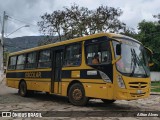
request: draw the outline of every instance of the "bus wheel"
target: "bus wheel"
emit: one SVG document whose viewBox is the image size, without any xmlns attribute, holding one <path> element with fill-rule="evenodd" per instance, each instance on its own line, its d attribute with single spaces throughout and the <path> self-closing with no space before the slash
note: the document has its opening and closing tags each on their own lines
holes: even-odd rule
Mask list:
<svg viewBox="0 0 160 120">
<path fill-rule="evenodd" d="M 71 87 L 70 87 L 68 96 L 69 98 L 69 102 L 74 105 L 78 106 L 82 106 L 87 104 L 88 100 L 89 100 L 88 97 L 85 96 L 85 91 L 82 85 L 78 83 L 73 84 Z"/>
<path fill-rule="evenodd" d="M 105 104 L 110 104 L 115 102 L 117 100 L 113 100 L 101 99 Z"/>
<path fill-rule="evenodd" d="M 20 81 L 19 89 L 18 94 L 19 92 L 19 95 L 23 97 L 27 96 L 27 86 L 25 82 L 23 80 L 21 83 Z"/>
</svg>

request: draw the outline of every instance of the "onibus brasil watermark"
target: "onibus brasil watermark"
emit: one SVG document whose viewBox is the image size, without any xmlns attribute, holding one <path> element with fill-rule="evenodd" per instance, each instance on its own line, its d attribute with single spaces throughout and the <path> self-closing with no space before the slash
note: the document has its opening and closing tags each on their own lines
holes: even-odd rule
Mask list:
<svg viewBox="0 0 160 120">
<path fill-rule="evenodd" d="M 37 117 L 35 118 L 46 117 L 160 117 L 160 111 L 131 111 L 133 110 L 127 111 L 120 111 L 116 110 L 118 111 L 106 110 L 98 110 L 96 111 L 7 111 L 3 112 L 5 111 L 0 111 L 0 117 L 5 117 L 22 118 L 30 118 Z"/>
<path fill-rule="evenodd" d="M 42 116 L 41 112 L 2 112 L 2 117 L 14 117 L 12 118 L 17 117 L 26 118 L 35 117 L 39 117 L 37 118 L 41 117 L 42 117 Z"/>
</svg>

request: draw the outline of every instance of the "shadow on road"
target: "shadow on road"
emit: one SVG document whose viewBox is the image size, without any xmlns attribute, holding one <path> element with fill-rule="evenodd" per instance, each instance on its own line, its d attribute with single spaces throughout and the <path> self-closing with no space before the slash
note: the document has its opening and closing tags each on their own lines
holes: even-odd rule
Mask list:
<svg viewBox="0 0 160 120">
<path fill-rule="evenodd" d="M 47 102 L 45 101 L 56 103 L 62 105 L 69 105 L 70 107 L 74 106 L 72 105 L 68 102 L 68 98 L 66 97 L 55 95 L 48 95 L 44 93 L 39 92 L 32 95 L 33 96 L 26 97 L 22 97 L 17 94 L 19 93 L 12 94 L 12 101 L 23 103 L 24 102 L 44 102 L 42 101 Z M 124 102 L 120 103 L 116 101 L 115 103 L 109 104 L 104 104 L 101 100 L 95 99 L 91 99 L 87 105 L 82 107 L 92 108 L 94 110 L 116 110 L 114 111 L 121 110 L 125 111 L 132 110 L 137 110 L 137 107 L 132 105 L 132 104 L 128 102 L 128 104 L 124 104 L 122 103 Z M 10 102 L 9 100 L 8 102 Z"/>
<path fill-rule="evenodd" d="M 66 97 L 55 95 L 49 95 L 45 93 L 41 92 L 37 92 L 31 96 L 27 97 L 22 97 L 18 95 L 18 91 L 17 89 L 9 88 L 4 85 L 1 84 L 0 87 L 0 93 L 4 93 L 2 94 L 0 94 L 0 104 L 21 103 L 29 103 L 44 102 L 48 101 L 48 103 L 50 103 L 54 105 L 54 103 L 62 105 L 66 105 L 70 107 L 74 106 L 72 105 L 68 102 L 68 98 Z M 100 100 L 93 100 L 91 99 L 87 105 L 83 107 L 91 108 L 97 110 L 128 110 L 132 110 L 137 109 L 137 108 L 136 106 L 131 103 L 133 102 L 126 102 L 125 100 L 125 103 L 120 101 L 116 101 L 115 103 L 111 104 L 105 104 Z M 140 108 L 138 108 L 138 109 L 142 109 Z"/>
</svg>

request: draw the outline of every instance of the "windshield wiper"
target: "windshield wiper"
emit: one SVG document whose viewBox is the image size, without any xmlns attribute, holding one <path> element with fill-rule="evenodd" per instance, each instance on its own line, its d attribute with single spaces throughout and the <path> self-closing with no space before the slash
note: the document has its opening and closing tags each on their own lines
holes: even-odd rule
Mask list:
<svg viewBox="0 0 160 120">
<path fill-rule="evenodd" d="M 135 53 L 134 55 L 133 49 L 131 49 L 131 53 L 132 57 L 131 62 L 131 67 L 132 69 L 132 65 L 133 63 L 133 68 L 131 73 L 130 76 L 133 76 L 134 74 L 134 73 L 136 66 L 136 62 L 137 64 L 135 57 Z"/>
<path fill-rule="evenodd" d="M 140 60 L 140 59 L 135 52 L 135 49 L 134 51 L 135 55 L 139 64 L 140 64 L 139 67 L 141 65 L 143 68 L 145 73 L 145 77 L 149 76 L 148 75 L 146 69 L 144 65 Z"/>
<path fill-rule="evenodd" d="M 149 76 L 148 75 L 147 72 L 143 63 L 142 64 L 139 58 L 135 52 L 135 50 L 133 49 L 131 49 L 132 57 L 133 55 L 134 64 L 132 72 L 130 75 L 131 76 L 133 76 L 135 71 L 136 64 L 136 62 L 139 67 L 141 65 L 142 66 L 145 73 L 145 77 Z"/>
</svg>

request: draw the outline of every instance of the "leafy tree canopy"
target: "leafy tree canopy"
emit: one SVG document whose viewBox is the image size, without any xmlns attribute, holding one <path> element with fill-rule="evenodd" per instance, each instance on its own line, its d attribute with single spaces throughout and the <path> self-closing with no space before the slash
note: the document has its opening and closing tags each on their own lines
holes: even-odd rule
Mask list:
<svg viewBox="0 0 160 120">
<path fill-rule="evenodd" d="M 144 45 L 152 50 L 154 54 L 153 56 L 153 60 L 155 64 L 151 69 L 152 70 L 160 70 L 160 26 L 159 21 L 154 22 L 152 21 L 146 21 L 144 20 L 138 24 L 138 26 L 139 32 L 137 36 L 138 36 L 138 38 Z"/>
<path fill-rule="evenodd" d="M 64 7 L 64 9 L 62 10 L 57 10 L 50 14 L 49 13 L 45 13 L 42 17 L 41 15 L 41 20 L 38 24 L 40 32 L 44 33 L 45 35 L 54 36 L 56 35 L 60 41 L 63 40 L 63 36 L 66 39 L 72 39 L 70 38 L 80 37 L 86 35 L 88 35 L 101 32 L 115 32 L 124 31 L 124 29 L 126 25 L 118 19 L 122 14 L 122 13 L 121 9 L 117 8 L 118 9 L 111 7 L 100 5 L 97 9 L 93 10 L 89 10 L 88 8 L 84 7 L 78 7 L 80 6 L 74 4 L 70 7 Z"/>
<path fill-rule="evenodd" d="M 138 25 L 138 28 L 139 32 L 137 33 L 132 29 L 126 27 L 125 23 L 121 22 L 118 18 L 123 14 L 122 10 L 118 8 L 117 9 L 112 7 L 104 6 L 102 5 L 97 8 L 94 10 L 89 10 L 89 9 L 85 7 L 81 7 L 75 4 L 70 7 L 64 7 L 63 10 L 57 10 L 50 14 L 46 13 L 42 16 L 41 17 L 41 21 L 38 22 L 39 29 L 44 35 L 48 36 L 42 43 L 42 44 L 46 44 L 57 41 L 61 41 L 65 39 L 69 39 L 83 36 L 101 32 L 114 32 L 123 34 L 134 38 L 141 41 L 144 45 L 152 50 L 155 54 L 153 59 L 155 63 L 155 66 L 151 68 L 153 69 L 151 70 L 160 70 L 160 18 L 160 14 L 152 16 L 156 19 L 159 19 L 155 22 L 142 20 Z M 52 40 L 53 36 L 57 36 L 56 39 Z"/>
</svg>

